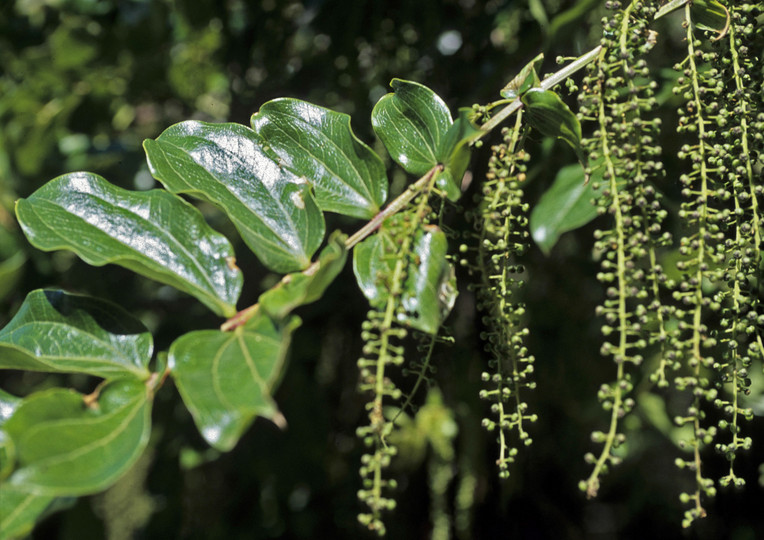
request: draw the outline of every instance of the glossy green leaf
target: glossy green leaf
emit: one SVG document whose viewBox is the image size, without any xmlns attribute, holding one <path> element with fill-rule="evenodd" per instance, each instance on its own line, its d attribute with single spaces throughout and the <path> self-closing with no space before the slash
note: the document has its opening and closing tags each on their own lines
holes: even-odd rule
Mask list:
<svg viewBox="0 0 764 540">
<path fill-rule="evenodd" d="M 422 176 L 438 164 L 442 141 L 453 122 L 449 111 L 442 99 L 430 89 L 418 83 L 393 78 L 391 85 L 394 92 L 383 96 L 375 106 L 372 112 L 372 126 L 394 160 L 409 173 Z"/>
<path fill-rule="evenodd" d="M 152 175 L 173 193 L 186 193 L 214 204 L 224 211 L 236 227 L 245 242 L 265 266 L 277 272 L 290 272 L 304 269 L 309 265 L 313 254 L 321 244 L 325 232 L 323 215 L 312 194 L 308 180 L 299 177 L 280 165 L 267 155 L 257 134 L 248 127 L 237 124 L 211 124 L 195 121 L 186 121 L 170 127 L 155 140 L 145 140 L 144 145 Z"/>
<path fill-rule="evenodd" d="M 444 233 L 436 226 L 426 226 L 425 230 L 418 232 L 412 248 L 412 262 L 407 270 L 401 298 L 401 309 L 397 315 L 398 322 L 424 332 L 434 334 L 452 309 L 457 293 L 454 270 L 452 265 L 446 260 L 447 248 L 447 240 Z M 379 233 L 366 239 L 354 248 L 353 258 L 354 272 L 360 288 L 372 305 L 380 305 L 387 301 L 389 293 L 389 280 L 396 264 L 395 254 L 398 245 L 386 230 L 382 229 Z"/>
<path fill-rule="evenodd" d="M 218 450 L 227 451 L 232 449 L 257 415 L 283 424 L 283 418 L 272 397 L 283 371 L 285 357 L 293 330 L 299 325 L 299 319 L 292 317 L 285 325 L 279 325 L 266 315 L 258 313 L 251 320 L 229 332 L 214 330 L 200 330 L 183 335 L 172 344 L 169 353 L 169 366 L 177 387 L 201 434 L 208 443 Z"/>
<path fill-rule="evenodd" d="M 543 61 L 544 57 L 544 53 L 541 53 L 523 67 L 521 71 L 501 90 L 500 95 L 505 98 L 515 100 L 533 87 L 539 86 L 540 82 L 536 69 Z"/>
<path fill-rule="evenodd" d="M 252 128 L 267 142 L 267 147 L 279 157 L 279 163 L 299 176 L 307 178 L 313 187 L 317 203 L 323 210 L 361 218 L 371 218 L 377 213 L 387 197 L 387 179 L 383 162 L 368 146 L 355 137 L 350 126 L 350 116 L 295 99 L 282 98 L 265 103 L 251 119 Z"/>
<path fill-rule="evenodd" d="M 521 98 L 526 108 L 528 121 L 531 126 L 546 136 L 560 138 L 571 146 L 582 164 L 586 164 L 586 158 L 581 145 L 581 126 L 575 115 L 555 92 L 538 88 L 531 88 Z"/>
<path fill-rule="evenodd" d="M 453 169 L 450 168 L 446 168 L 436 173 L 435 184 L 439 190 L 443 192 L 450 201 L 457 201 L 461 196 L 461 183 L 464 176 L 464 171 L 460 174 L 455 173 Z"/>
<path fill-rule="evenodd" d="M 316 270 L 311 273 L 294 273 L 286 275 L 278 284 L 261 295 L 258 301 L 260 307 L 274 319 L 281 320 L 297 307 L 317 301 L 343 268 L 347 258 L 347 251 L 345 247 L 345 234 L 334 233 L 330 238 L 328 244 L 321 252 L 318 258 Z"/>
<path fill-rule="evenodd" d="M 450 127 L 442 141 L 438 153 L 439 161 L 445 165 L 444 170 L 438 173 L 436 184 L 446 195 L 449 200 L 456 201 L 461 197 L 461 186 L 463 177 L 468 167 L 471 154 L 471 144 L 485 134 L 472 120 L 472 108 L 460 108 L 458 118 Z"/>
<path fill-rule="evenodd" d="M 114 304 L 99 299 L 53 290 L 37 290 L 29 293 L 16 315 L 0 332 L 0 368 L 52 372 L 85 373 L 105 378 L 127 376 L 144 379 L 149 376 L 148 365 L 153 349 L 152 337 L 142 323 Z"/>
<path fill-rule="evenodd" d="M 435 226 L 427 226 L 425 230 L 417 235 L 414 247 L 414 257 L 418 263 L 415 269 L 407 274 L 402 302 L 405 313 L 398 316 L 399 320 L 404 317 L 407 323 L 418 330 L 432 334 L 436 334 L 442 322 L 448 315 L 453 307 L 457 294 L 454 266 L 446 259 L 448 243 L 445 234 Z"/>
<path fill-rule="evenodd" d="M 0 484 L 4 481 L 6 477 L 10 475 L 16 463 L 16 453 L 15 446 L 12 439 L 0 428 Z"/>
<path fill-rule="evenodd" d="M 18 200 L 16 212 L 25 235 L 35 247 L 47 251 L 63 249 L 73 251 L 87 263 L 97 266 L 114 263 L 193 295 L 218 314 L 231 317 L 236 311 L 235 305 L 241 290 L 242 274 L 235 266 L 233 249 L 227 239 L 208 226 L 199 211 L 179 198 L 161 190 L 133 192 L 111 185 L 100 176 L 88 173 L 74 173 L 61 176 L 49 182 L 26 199 Z"/>
<path fill-rule="evenodd" d="M 38 496 L 21 490 L 13 486 L 3 484 L 0 488 L 0 537 L 4 540 L 20 539 L 28 535 L 34 527 L 36 522 L 54 501 L 54 497 L 48 496 Z"/>
<path fill-rule="evenodd" d="M 146 385 L 138 380 L 120 379 L 108 383 L 101 391 L 96 404 L 91 407 L 86 406 L 82 395 L 63 389 L 46 390 L 27 397 L 3 427 L 15 442 L 19 467 L 8 480 L 8 484 L 26 492 L 43 496 L 72 496 L 96 493 L 113 484 L 137 459 L 146 447 L 150 433 L 150 396 Z"/>
<path fill-rule="evenodd" d="M 563 167 L 557 174 L 553 183 L 543 195 L 531 212 L 529 225 L 532 237 L 536 243 L 545 254 L 549 254 L 561 235 L 565 232 L 578 228 L 590 222 L 598 215 L 597 208 L 591 201 L 599 196 L 599 192 L 603 189 L 601 182 L 602 172 L 595 170 L 589 183 L 585 183 L 585 176 L 582 167 L 576 164 Z"/>
<path fill-rule="evenodd" d="M 385 302 L 388 296 L 388 286 L 387 281 L 395 268 L 395 260 L 394 256 L 397 246 L 388 232 L 383 227 L 378 233 L 368 237 L 353 248 L 353 269 L 359 288 L 372 306 L 379 306 Z"/>
</svg>

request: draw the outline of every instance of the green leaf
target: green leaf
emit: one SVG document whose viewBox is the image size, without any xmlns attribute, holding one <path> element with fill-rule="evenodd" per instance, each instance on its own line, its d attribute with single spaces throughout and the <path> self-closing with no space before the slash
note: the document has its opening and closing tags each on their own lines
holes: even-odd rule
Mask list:
<svg viewBox="0 0 764 540">
<path fill-rule="evenodd" d="M 246 324 L 228 332 L 213 330 L 196 331 L 183 335 L 172 344 L 169 353 L 169 364 L 171 372 L 183 400 L 204 439 L 215 448 L 222 451 L 231 450 L 257 415 L 281 424 L 285 422 L 272 397 L 283 371 L 285 357 L 292 332 L 299 324 L 299 318 L 293 317 L 284 325 L 278 324 L 262 313 L 258 313 Z"/>
<path fill-rule="evenodd" d="M 555 92 L 538 88 L 531 88 L 521 98 L 526 108 L 529 124 L 546 136 L 559 138 L 565 141 L 572 147 L 581 163 L 586 165 L 586 158 L 581 143 L 581 126 L 575 115 Z"/>
<path fill-rule="evenodd" d="M 730 19 L 730 14 L 727 8 L 722 4 L 716 0 L 693 0 L 691 7 L 691 15 L 693 23 L 700 29 L 716 32 L 720 35 L 714 39 L 719 39 L 725 35 L 729 29 Z"/>
<path fill-rule="evenodd" d="M 387 179 L 383 162 L 368 146 L 355 137 L 350 126 L 350 116 L 295 99 L 282 98 L 265 103 L 251 119 L 252 128 L 267 142 L 267 147 L 277 155 L 281 164 L 299 176 L 305 177 L 312 184 L 319 207 L 323 210 L 361 218 L 370 218 L 377 214 L 387 197 Z"/>
<path fill-rule="evenodd" d="M 442 322 L 448 315 L 453 307 L 457 294 L 455 274 L 453 266 L 446 258 L 448 245 L 446 235 L 437 226 L 426 226 L 425 230 L 418 234 L 414 246 L 414 257 L 418 264 L 407 275 L 402 302 L 405 313 L 397 315 L 400 321 L 403 317 L 410 326 L 421 331 L 432 334 L 437 333 Z"/>
<path fill-rule="evenodd" d="M 345 235 L 335 233 L 330 236 L 328 244 L 321 252 L 317 261 L 317 269 L 311 273 L 293 273 L 286 276 L 275 286 L 264 293 L 260 296 L 258 302 L 261 308 L 272 318 L 278 320 L 284 319 L 289 313 L 298 307 L 317 301 L 343 268 L 347 258 L 347 251 L 345 247 Z"/>
<path fill-rule="evenodd" d="M 84 396 L 72 391 L 60 389 L 46 390 L 27 397 L 3 427 L 14 441 L 20 466 L 7 481 L 8 485 L 29 493 L 42 496 L 74 496 L 96 493 L 107 488 L 132 466 L 146 447 L 150 433 L 150 396 L 146 385 L 139 381 L 122 379 L 110 382 L 101 390 L 97 404 L 91 408 L 85 405 Z"/>
<path fill-rule="evenodd" d="M 586 183 L 584 172 L 579 164 L 566 166 L 559 170 L 552 185 L 542 196 L 531 212 L 529 225 L 532 237 L 536 243 L 545 254 L 549 254 L 561 235 L 565 232 L 578 228 L 590 222 L 598 215 L 597 208 L 591 201 L 599 196 L 599 192 L 605 187 L 601 182 L 602 172 L 596 168 L 592 176 L 592 182 Z"/>
<path fill-rule="evenodd" d="M 87 263 L 97 266 L 114 263 L 152 279 L 172 286 L 194 296 L 218 314 L 231 317 L 236 311 L 235 305 L 241 290 L 243 274 L 235 267 L 233 250 L 227 239 L 208 226 L 199 211 L 189 204 L 164 191 L 133 192 L 111 185 L 100 176 L 88 173 L 73 173 L 61 176 L 49 182 L 26 199 L 17 201 L 16 212 L 25 235 L 35 247 L 47 251 L 63 249 L 73 251 Z"/>
<path fill-rule="evenodd" d="M 45 512 L 54 500 L 52 496 L 39 496 L 28 493 L 7 484 L 3 484 L 1 489 L 0 504 L 0 536 L 5 540 L 10 540 L 24 537 L 32 531 L 38 518 Z"/>
<path fill-rule="evenodd" d="M 730 16 L 729 12 L 725 6 L 716 0 L 693 0 L 690 7 L 692 21 L 699 29 L 704 30 L 714 31 L 720 34 L 718 39 L 727 33 L 730 21 Z M 656 20 L 688 4 L 691 0 L 670 0 L 660 7 L 653 19 Z"/>
<path fill-rule="evenodd" d="M 430 89 L 418 83 L 393 78 L 391 85 L 394 92 L 383 96 L 375 106 L 372 112 L 372 126 L 394 160 L 409 173 L 422 176 L 439 163 L 439 153 L 442 142 L 453 122 L 449 111 L 442 99 Z"/>
<path fill-rule="evenodd" d="M 15 447 L 12 440 L 2 429 L 3 424 L 11 417 L 20 404 L 22 400 L 0 389 L 0 484 L 11 473 L 15 463 Z M 0 526 L 0 531 L 4 530 Z"/>
<path fill-rule="evenodd" d="M 539 86 L 540 82 L 538 75 L 535 68 L 543 62 L 544 54 L 541 53 L 523 67 L 521 71 L 501 90 L 500 94 L 503 98 L 514 100 L 521 96 L 534 87 Z"/>
<path fill-rule="evenodd" d="M 139 379 L 146 379 L 149 375 L 148 365 L 153 349 L 152 337 L 142 323 L 114 304 L 94 298 L 71 294 L 55 290 L 37 290 L 29 293 L 16 315 L 0 333 L 0 368 L 52 372 L 85 373 L 108 379 L 127 375 Z"/>
<path fill-rule="evenodd" d="M 464 171 L 460 174 L 456 173 L 452 168 L 446 168 L 436 173 L 435 184 L 446 196 L 450 201 L 457 201 L 461 196 L 461 183 L 464 175 Z"/>
<path fill-rule="evenodd" d="M 0 429 L 0 483 L 2 483 L 7 476 L 9 476 L 15 465 L 16 460 L 15 453 L 16 455 L 15 447 L 11 438 L 6 433 L 6 432 Z"/>
<path fill-rule="evenodd" d="M 454 270 L 452 265 L 446 260 L 447 240 L 445 235 L 438 227 L 430 225 L 417 233 L 412 249 L 412 260 L 407 271 L 400 302 L 402 308 L 397 315 L 398 322 L 427 333 L 435 334 L 452 309 L 457 293 Z M 393 273 L 396 262 L 395 254 L 399 245 L 384 227 L 379 233 L 366 239 L 354 248 L 353 257 L 354 272 L 360 288 L 372 305 L 381 305 L 388 300 L 389 292 L 388 279 Z"/>
<path fill-rule="evenodd" d="M 214 204 L 223 210 L 236 227 L 245 242 L 265 266 L 274 271 L 287 272 L 301 270 L 309 266 L 313 254 L 321 244 L 325 232 L 323 215 L 316 202 L 307 180 L 299 177 L 277 163 L 265 153 L 262 142 L 253 130 L 238 124 L 211 124 L 195 121 L 186 121 L 170 127 L 155 140 L 143 141 L 152 175 L 173 193 L 186 193 Z"/>
<path fill-rule="evenodd" d="M 383 227 L 378 233 L 368 237 L 355 246 L 353 250 L 353 269 L 359 288 L 372 306 L 380 306 L 387 300 L 388 292 L 386 281 L 393 271 L 395 266 L 395 260 L 394 256 L 397 246 L 390 234 Z"/>
<path fill-rule="evenodd" d="M 441 142 L 441 146 L 438 151 L 438 158 L 445 167 L 438 175 L 436 179 L 436 184 L 446 195 L 449 200 L 456 201 L 461 197 L 461 183 L 468 166 L 471 154 L 471 144 L 485 134 L 473 121 L 471 108 L 459 108 L 459 116 L 449 129 Z"/>
<path fill-rule="evenodd" d="M 659 8 L 654 17 L 654 21 L 682 7 L 691 0 L 669 0 Z"/>
<path fill-rule="evenodd" d="M 11 417 L 21 402 L 21 398 L 12 395 L 0 389 L 0 427 Z"/>
</svg>

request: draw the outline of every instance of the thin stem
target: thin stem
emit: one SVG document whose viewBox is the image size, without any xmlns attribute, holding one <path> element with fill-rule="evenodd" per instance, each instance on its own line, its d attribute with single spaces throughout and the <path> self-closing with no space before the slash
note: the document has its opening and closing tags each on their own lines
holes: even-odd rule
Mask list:
<svg viewBox="0 0 764 540">
<path fill-rule="evenodd" d="M 701 327 L 703 307 L 703 292 L 702 287 L 704 275 L 708 221 L 708 207 L 705 203 L 709 198 L 707 162 L 706 161 L 705 124 L 702 114 L 703 110 L 700 95 L 700 87 L 695 59 L 694 38 L 691 21 L 691 4 L 686 4 L 685 9 L 685 18 L 687 25 L 688 56 L 691 74 L 692 100 L 698 135 L 698 158 L 701 183 L 700 198 L 703 202 L 698 210 L 699 217 L 697 241 L 698 242 L 695 278 L 696 287 L 694 304 L 692 341 L 693 373 L 696 383 L 700 384 L 701 368 L 704 362 L 701 350 Z M 702 465 L 700 450 L 702 440 L 700 418 L 700 397 L 695 394 L 693 402 L 693 438 L 691 442 L 693 449 L 693 460 L 696 484 L 695 492 L 691 497 L 695 505 L 694 512 L 697 517 L 705 517 L 706 513 L 702 505 L 701 494 L 705 487 L 702 472 Z"/>
<path fill-rule="evenodd" d="M 408 186 L 408 188 L 364 226 L 346 240 L 345 245 L 346 249 L 350 249 L 363 240 L 380 227 L 385 220 L 398 212 L 407 206 L 410 201 L 414 199 L 421 190 L 426 187 L 434 175 L 443 170 L 443 165 L 437 165 L 414 183 Z M 316 271 L 310 272 L 311 268 L 319 263 L 316 262 L 304 271 L 307 275 Z"/>
<path fill-rule="evenodd" d="M 616 382 L 613 387 L 613 399 L 610 423 L 604 446 L 586 483 L 587 487 L 586 493 L 589 498 L 596 496 L 599 486 L 599 476 L 611 456 L 611 450 L 617 438 L 618 421 L 623 414 L 623 389 L 620 385 L 625 376 L 624 364 L 627 356 L 627 334 L 629 330 L 629 324 L 626 306 L 627 291 L 626 262 L 626 241 L 624 227 L 624 219 L 621 208 L 622 202 L 617 181 L 618 176 L 613 159 L 611 146 L 608 140 L 607 117 L 604 98 L 599 99 L 599 117 L 600 137 L 599 146 L 606 164 L 612 200 L 610 210 L 614 217 L 617 243 L 618 319 L 618 327 L 619 335 L 618 350 L 615 356 L 617 364 Z M 599 96 L 603 95 L 600 80 Z M 599 60 L 604 61 L 604 57 Z"/>
<path fill-rule="evenodd" d="M 406 400 L 390 422 L 393 425 L 400 416 L 411 404 L 415 395 L 422 383 L 422 382 L 426 380 L 426 374 L 430 364 L 435 345 L 437 341 L 437 334 L 433 334 L 430 338 L 425 357 L 421 369 L 417 375 L 416 381 Z"/>
<path fill-rule="evenodd" d="M 593 49 L 568 65 L 541 81 L 540 86 L 543 90 L 549 90 L 569 77 L 587 65 L 595 59 L 603 47 L 598 46 Z M 480 127 L 486 134 L 495 128 L 516 111 L 523 107 L 523 103 L 520 97 L 518 97 Z"/>
</svg>

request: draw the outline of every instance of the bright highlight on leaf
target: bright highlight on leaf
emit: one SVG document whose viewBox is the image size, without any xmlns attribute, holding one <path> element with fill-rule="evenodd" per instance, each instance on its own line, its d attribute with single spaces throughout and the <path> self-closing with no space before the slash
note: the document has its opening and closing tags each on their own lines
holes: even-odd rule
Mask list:
<svg viewBox="0 0 764 540">
<path fill-rule="evenodd" d="M 124 376 L 146 379 L 149 375 L 147 366 L 152 354 L 153 346 L 152 337 L 142 323 L 114 304 L 94 298 L 71 294 L 55 290 L 37 290 L 30 293 L 13 319 L 0 332 L 0 369 L 16 369 L 32 371 L 75 373 L 84 373 L 109 379 Z"/>
<path fill-rule="evenodd" d="M 107 384 L 101 391 L 96 405 L 89 409 L 85 404 L 82 395 L 69 390 L 55 389 L 42 391 L 25 398 L 9 420 L 3 425 L 3 430 L 14 440 L 19 466 L 7 481 L 7 485 L 22 491 L 41 496 L 73 496 L 95 493 L 104 489 L 117 480 L 139 457 L 147 444 L 150 432 L 151 397 L 145 384 L 137 380 L 121 379 Z"/>
<path fill-rule="evenodd" d="M 418 83 L 394 78 L 391 83 L 394 92 L 383 96 L 375 106 L 372 112 L 372 126 L 393 159 L 408 172 L 415 175 L 423 175 L 439 163 L 440 145 L 453 121 L 450 112 L 442 99 L 430 89 Z"/>
<path fill-rule="evenodd" d="M 470 108 L 461 109 L 459 118 L 454 122 L 447 107 L 441 98 L 430 89 L 418 83 L 394 78 L 391 84 L 394 91 L 380 99 L 372 111 L 372 125 L 393 159 L 409 173 L 422 176 L 441 163 L 445 169 L 440 172 L 436 183 L 449 200 L 456 201 L 461 197 L 461 181 L 469 161 L 469 144 L 484 134 L 468 119 Z"/>
<path fill-rule="evenodd" d="M 252 128 L 267 142 L 267 148 L 278 156 L 279 163 L 297 175 L 308 179 L 314 190 L 317 203 L 322 210 L 362 218 L 371 218 L 377 213 L 387 197 L 387 179 L 383 162 L 368 146 L 355 137 L 350 126 L 350 116 L 317 106 L 297 99 L 283 98 L 265 103 L 251 119 Z"/>
<path fill-rule="evenodd" d="M 22 400 L 22 399 L 6 392 L 0 388 L 0 429 L 4 422 L 10 418 Z"/>
<path fill-rule="evenodd" d="M 299 319 L 294 316 L 281 326 L 265 315 L 258 314 L 245 325 L 228 332 L 213 330 L 195 331 L 182 336 L 172 344 L 169 353 L 169 367 L 182 398 L 204 439 L 218 450 L 227 451 L 233 448 L 257 415 L 267 418 L 282 425 L 284 420 L 272 397 L 283 371 L 285 357 L 292 333 L 299 324 Z"/>
<path fill-rule="evenodd" d="M 299 177 L 266 154 L 261 140 L 253 130 L 238 124 L 211 124 L 189 120 L 170 127 L 155 140 L 145 140 L 144 145 L 152 174 L 172 193 L 185 193 L 212 203 L 222 209 L 234 224 L 245 242 L 265 266 L 276 272 L 289 272 L 305 269 L 324 238 L 324 218 L 311 191 L 309 179 Z"/>
<path fill-rule="evenodd" d="M 233 248 L 225 237 L 208 226 L 199 211 L 189 204 L 162 190 L 135 192 L 122 189 L 91 173 L 73 173 L 61 176 L 49 182 L 27 198 L 17 201 L 16 211 L 21 227 L 32 245 L 46 251 L 65 249 L 75 253 L 87 263 L 97 266 L 113 263 L 192 295 L 220 315 L 231 316 L 242 287 L 242 273 L 227 263 L 234 257 Z"/>
</svg>

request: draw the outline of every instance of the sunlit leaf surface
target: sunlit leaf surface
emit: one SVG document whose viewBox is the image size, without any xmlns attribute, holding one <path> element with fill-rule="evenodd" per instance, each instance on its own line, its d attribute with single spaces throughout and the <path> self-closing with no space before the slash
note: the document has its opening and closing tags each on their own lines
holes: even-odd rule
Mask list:
<svg viewBox="0 0 764 540">
<path fill-rule="evenodd" d="M 383 162 L 369 147 L 355 137 L 351 129 L 349 116 L 296 99 L 280 98 L 264 104 L 251 120 L 253 129 L 267 142 L 267 147 L 277 155 L 281 164 L 299 176 L 306 178 L 313 187 L 318 205 L 324 210 L 361 218 L 371 218 L 377 213 L 387 197 L 387 180 Z"/>
<path fill-rule="evenodd" d="M 311 257 L 321 244 L 325 232 L 323 215 L 316 202 L 307 179 L 296 175 L 267 155 L 257 134 L 248 127 L 233 123 L 211 124 L 195 121 L 186 121 L 170 127 L 155 140 L 145 140 L 144 145 L 152 174 L 169 190 L 175 193 L 185 193 L 210 202 L 222 209 L 231 220 L 248 246 L 267 267 L 280 273 L 305 269 L 310 263 Z"/>
<path fill-rule="evenodd" d="M 152 354 L 153 346 L 151 335 L 142 323 L 114 304 L 94 298 L 71 294 L 56 290 L 37 290 L 30 292 L 16 315 L 0 332 L 0 368 L 52 372 L 85 373 L 105 378 L 128 376 L 144 379 L 150 375 L 147 366 Z"/>
<path fill-rule="evenodd" d="M 177 387 L 201 434 L 210 445 L 224 452 L 232 449 L 257 415 L 282 423 L 283 419 L 272 396 L 284 368 L 284 361 L 291 334 L 299 323 L 299 319 L 293 317 L 285 325 L 278 325 L 268 316 L 259 313 L 245 325 L 228 332 L 213 330 L 200 330 L 183 335 L 172 344 L 169 353 L 169 366 Z"/>
<path fill-rule="evenodd" d="M 61 176 L 49 182 L 26 199 L 19 200 L 16 209 L 20 224 L 29 241 L 37 248 L 47 251 L 63 249 L 73 251 L 87 263 L 97 266 L 114 263 L 193 295 L 217 313 L 226 316 L 232 315 L 242 286 L 241 272 L 235 266 L 233 248 L 225 237 L 208 226 L 199 211 L 179 198 L 162 190 L 139 192 L 124 190 L 91 173 L 74 173 Z"/>
<path fill-rule="evenodd" d="M 453 122 L 450 112 L 442 99 L 430 89 L 418 83 L 394 78 L 391 84 L 394 91 L 381 98 L 372 111 L 372 126 L 394 160 L 409 173 L 422 176 L 439 163 L 441 143 Z"/>
</svg>

